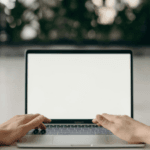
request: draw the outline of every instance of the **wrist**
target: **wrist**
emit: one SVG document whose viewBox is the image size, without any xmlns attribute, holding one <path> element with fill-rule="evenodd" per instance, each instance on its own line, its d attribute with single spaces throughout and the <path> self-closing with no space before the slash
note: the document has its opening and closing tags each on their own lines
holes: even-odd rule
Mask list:
<svg viewBox="0 0 150 150">
<path fill-rule="evenodd" d="M 144 127 L 138 131 L 140 131 L 140 136 L 139 137 L 142 143 L 143 142 L 149 144 L 150 144 L 150 126 L 144 125 Z"/>
</svg>

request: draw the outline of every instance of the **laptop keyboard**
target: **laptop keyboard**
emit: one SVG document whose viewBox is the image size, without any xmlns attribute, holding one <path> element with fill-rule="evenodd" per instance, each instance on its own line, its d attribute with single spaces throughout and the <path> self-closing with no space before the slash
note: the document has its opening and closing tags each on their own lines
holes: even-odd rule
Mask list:
<svg viewBox="0 0 150 150">
<path fill-rule="evenodd" d="M 110 135 L 114 134 L 110 131 L 102 127 L 100 127 L 96 125 L 46 125 L 46 130 L 34 130 L 34 129 L 29 131 L 27 134 L 29 135 L 30 134 L 35 134 L 52 135 Z"/>
</svg>

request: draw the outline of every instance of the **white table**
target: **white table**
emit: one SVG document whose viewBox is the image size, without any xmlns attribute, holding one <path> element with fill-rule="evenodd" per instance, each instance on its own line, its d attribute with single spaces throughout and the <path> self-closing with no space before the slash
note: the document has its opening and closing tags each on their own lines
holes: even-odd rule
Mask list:
<svg viewBox="0 0 150 150">
<path fill-rule="evenodd" d="M 22 57 L 0 57 L 0 124 L 1 124 L 16 115 L 20 115 L 25 113 L 25 63 L 25 59 Z M 133 61 L 134 65 L 134 71 L 133 69 L 134 75 L 134 119 L 139 121 L 150 126 L 150 95 L 150 60 L 149 56 L 145 57 L 134 57 Z M 16 149 L 18 148 L 14 145 L 11 147 L 1 147 L 0 150 L 11 150 Z M 150 148 L 147 144 L 146 149 Z"/>
</svg>

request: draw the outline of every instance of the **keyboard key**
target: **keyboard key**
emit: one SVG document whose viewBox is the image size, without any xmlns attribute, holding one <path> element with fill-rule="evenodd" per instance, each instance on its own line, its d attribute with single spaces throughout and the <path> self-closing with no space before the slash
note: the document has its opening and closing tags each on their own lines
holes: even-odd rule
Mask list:
<svg viewBox="0 0 150 150">
<path fill-rule="evenodd" d="M 56 128 L 56 125 L 50 125 L 50 128 Z"/>
<path fill-rule="evenodd" d="M 51 127 L 47 128 L 46 131 L 46 133 L 44 134 L 49 135 L 104 135 L 102 134 L 107 135 L 113 134 L 110 131 L 102 127 L 97 127 L 99 126 L 92 124 L 94 125 L 83 125 L 80 124 L 76 125 L 49 125 Z M 48 124 L 47 126 L 48 127 Z"/>
</svg>

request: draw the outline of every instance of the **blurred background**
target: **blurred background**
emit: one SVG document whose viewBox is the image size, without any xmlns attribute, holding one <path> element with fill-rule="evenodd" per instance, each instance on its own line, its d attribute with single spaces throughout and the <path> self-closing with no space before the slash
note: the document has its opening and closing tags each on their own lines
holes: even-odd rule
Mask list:
<svg viewBox="0 0 150 150">
<path fill-rule="evenodd" d="M 134 75 L 134 118 L 142 122 L 150 125 L 150 119 L 144 116 L 150 114 L 150 44 L 150 0 L 0 0 L 0 119 L 1 117 L 0 124 L 18 114 L 24 114 L 25 100 L 25 60 L 24 56 L 26 49 L 94 49 L 92 50 L 101 49 L 113 49 L 118 50 L 129 49 L 133 51 Z"/>
</svg>

